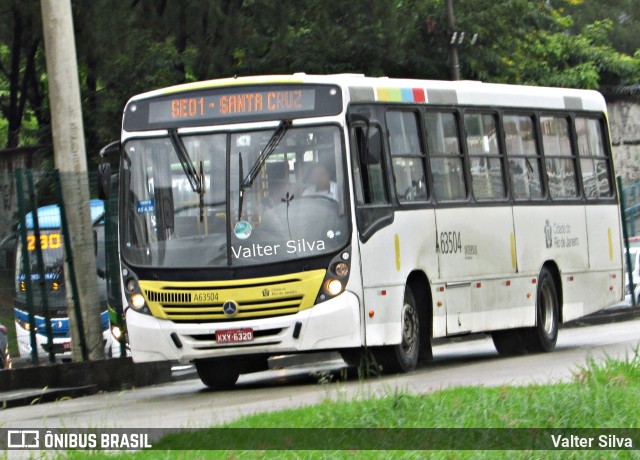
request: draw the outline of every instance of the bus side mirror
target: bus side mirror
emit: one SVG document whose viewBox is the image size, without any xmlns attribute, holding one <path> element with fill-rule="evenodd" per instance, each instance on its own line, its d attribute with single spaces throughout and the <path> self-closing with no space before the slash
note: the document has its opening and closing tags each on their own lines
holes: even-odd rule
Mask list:
<svg viewBox="0 0 640 460">
<path fill-rule="evenodd" d="M 111 167 L 109 163 L 102 163 L 98 165 L 98 198 L 105 201 L 109 199 L 111 191 Z"/>
</svg>

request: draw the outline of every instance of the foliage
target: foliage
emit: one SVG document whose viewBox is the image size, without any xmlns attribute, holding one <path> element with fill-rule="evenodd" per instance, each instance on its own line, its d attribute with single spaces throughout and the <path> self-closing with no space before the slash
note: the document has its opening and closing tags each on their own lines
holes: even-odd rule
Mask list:
<svg viewBox="0 0 640 460">
<path fill-rule="evenodd" d="M 353 72 L 376 76 L 448 79 L 447 46 L 448 36 L 443 0 L 374 0 L 366 3 L 337 0 L 132 0 L 117 2 L 106 0 L 73 0 L 73 8 L 88 156 L 91 162 L 98 161 L 95 154 L 101 146 L 118 137 L 122 108 L 131 95 L 164 86 L 190 81 L 238 75 L 304 72 L 311 73 Z M 640 6 L 633 0 L 504 0 L 455 0 L 457 30 L 466 32 L 467 39 L 459 47 L 462 78 L 507 83 L 594 88 L 610 85 L 636 83 L 640 76 L 640 37 L 636 32 L 640 14 Z M 49 114 L 46 71 L 39 1 L 7 0 L 0 8 L 0 146 L 50 144 Z M 477 33 L 480 39 L 472 46 L 469 37 Z"/>
</svg>

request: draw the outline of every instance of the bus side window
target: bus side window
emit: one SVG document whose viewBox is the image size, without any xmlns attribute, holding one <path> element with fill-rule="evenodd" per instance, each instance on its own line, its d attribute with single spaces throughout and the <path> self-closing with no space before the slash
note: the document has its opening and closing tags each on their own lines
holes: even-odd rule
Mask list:
<svg viewBox="0 0 640 460">
<path fill-rule="evenodd" d="M 427 145 L 429 154 L 435 198 L 439 201 L 465 200 L 467 196 L 467 188 L 465 182 L 463 164 L 464 160 L 459 138 L 457 118 L 453 112 L 434 112 L 428 111 L 425 116 L 427 135 Z"/>
<path fill-rule="evenodd" d="M 543 196 L 541 174 L 541 156 L 537 145 L 534 118 L 530 115 L 511 114 L 503 116 L 503 124 L 505 132 L 505 141 L 513 199 L 520 200 L 541 199 Z"/>
<path fill-rule="evenodd" d="M 498 140 L 498 128 L 496 115 L 487 113 L 470 113 L 464 115 L 464 120 L 469 157 L 472 191 L 477 200 L 503 199 L 506 195 L 503 172 L 502 157 Z"/>
<path fill-rule="evenodd" d="M 552 199 L 564 199 L 577 198 L 579 194 L 576 178 L 575 156 L 572 150 L 571 143 L 568 118 L 563 116 L 544 116 L 540 118 L 540 126 L 542 135 L 545 163 L 549 186 L 549 191 Z"/>
<path fill-rule="evenodd" d="M 577 117 L 575 120 L 575 124 L 582 177 L 584 191 L 587 199 L 591 200 L 601 198 L 609 198 L 612 194 L 613 188 L 611 182 L 611 176 L 609 162 L 609 155 L 607 155 L 603 136 L 601 120 L 593 118 Z"/>
<path fill-rule="evenodd" d="M 356 215 L 359 229 L 361 234 L 366 239 L 378 228 L 391 221 L 392 213 L 385 173 L 381 132 L 377 126 L 355 126 L 351 131 L 352 158 L 354 175 L 354 190 L 356 201 Z"/>
<path fill-rule="evenodd" d="M 424 155 L 420 139 L 420 129 L 418 115 L 415 111 L 406 111 L 395 110 L 387 112 L 386 117 L 392 163 L 396 186 L 396 192 L 400 202 L 409 202 L 427 199 L 424 165 Z"/>
</svg>

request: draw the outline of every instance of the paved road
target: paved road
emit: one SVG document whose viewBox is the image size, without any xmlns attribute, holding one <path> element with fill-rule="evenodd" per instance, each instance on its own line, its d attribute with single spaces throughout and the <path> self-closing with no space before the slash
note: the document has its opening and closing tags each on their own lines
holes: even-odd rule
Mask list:
<svg viewBox="0 0 640 460">
<path fill-rule="evenodd" d="M 331 398 L 348 398 L 387 394 L 399 389 L 417 393 L 424 393 L 450 386 L 473 385 L 520 385 L 534 382 L 543 383 L 570 379 L 573 370 L 589 356 L 600 359 L 607 355 L 623 357 L 626 353 L 632 354 L 640 339 L 640 319 L 619 323 L 561 330 L 556 351 L 552 353 L 511 358 L 499 358 L 490 339 L 483 336 L 476 340 L 440 345 L 434 348 L 435 363 L 406 375 L 370 379 L 363 383 L 356 380 L 322 385 L 305 369 L 271 371 L 242 377 L 234 390 L 223 392 L 210 392 L 196 379 L 114 393 L 102 394 L 71 400 L 5 410 L 0 413 L 0 425 L 17 428 L 47 427 L 203 427 L 231 420 L 246 414 L 312 404 Z M 340 367 L 341 362 L 325 363 L 324 369 Z"/>
</svg>

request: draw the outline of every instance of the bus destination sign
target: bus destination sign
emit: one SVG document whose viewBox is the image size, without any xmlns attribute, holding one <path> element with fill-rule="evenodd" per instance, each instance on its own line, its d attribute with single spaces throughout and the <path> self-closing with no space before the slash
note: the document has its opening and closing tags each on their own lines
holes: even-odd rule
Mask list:
<svg viewBox="0 0 640 460">
<path fill-rule="evenodd" d="M 279 86 L 241 87 L 195 91 L 131 102 L 125 110 L 124 129 L 131 131 L 136 130 L 172 128 L 244 122 L 334 115 L 340 113 L 342 104 L 338 87 L 326 85 L 305 86 L 299 85 L 277 85 Z"/>
</svg>

